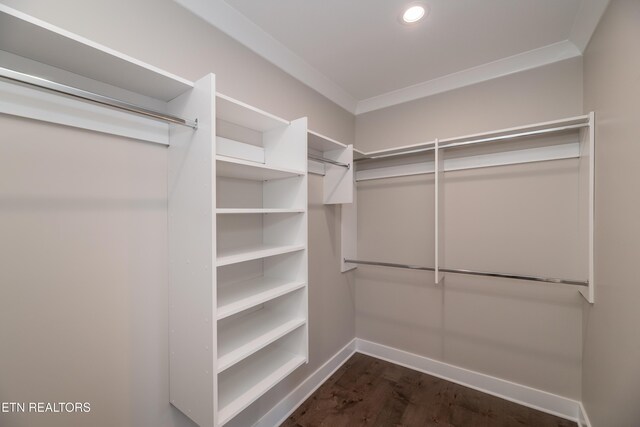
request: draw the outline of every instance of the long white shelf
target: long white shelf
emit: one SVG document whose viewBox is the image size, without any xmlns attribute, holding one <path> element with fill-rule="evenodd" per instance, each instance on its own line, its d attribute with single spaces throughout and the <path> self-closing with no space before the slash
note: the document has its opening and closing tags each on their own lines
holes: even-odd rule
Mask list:
<svg viewBox="0 0 640 427">
<path fill-rule="evenodd" d="M 302 244 L 288 245 L 268 245 L 264 244 L 256 247 L 242 248 L 224 251 L 219 251 L 217 259 L 217 267 L 263 258 L 304 250 L 306 245 Z"/>
<path fill-rule="evenodd" d="M 291 332 L 304 325 L 306 321 L 304 317 L 275 312 L 266 307 L 254 313 L 248 314 L 238 319 L 230 319 L 225 326 L 219 329 L 218 336 L 218 361 L 217 366 L 218 374 L 222 372 Z"/>
<path fill-rule="evenodd" d="M 292 209 L 270 208 L 219 208 L 215 210 L 218 215 L 225 214 L 265 214 L 298 213 L 303 213 L 306 211 L 303 209 Z"/>
<path fill-rule="evenodd" d="M 305 357 L 275 348 L 269 348 L 264 350 L 243 365 L 241 370 L 235 370 L 232 375 L 227 372 L 220 376 L 219 385 L 219 402 L 218 423 L 223 425 L 269 390 L 306 361 Z"/>
<path fill-rule="evenodd" d="M 0 49 L 50 66 L 59 68 L 81 76 L 164 101 L 168 101 L 187 91 L 193 87 L 193 83 L 148 64 L 60 28 L 4 5 L 0 4 Z"/>
<path fill-rule="evenodd" d="M 325 136 L 317 132 L 308 129 L 308 147 L 313 150 L 321 152 L 347 148 L 347 145 Z"/>
<path fill-rule="evenodd" d="M 299 289 L 305 286 L 305 282 L 299 281 L 291 281 L 266 277 L 261 277 L 249 280 L 230 284 L 223 287 L 218 286 L 218 294 L 217 298 L 218 304 L 217 315 L 217 319 L 220 320 L 242 311 L 248 309 Z"/>
<path fill-rule="evenodd" d="M 298 176 L 305 175 L 305 171 L 276 167 L 268 166 L 264 164 L 228 157 L 216 155 L 216 172 L 217 176 L 240 179 L 260 181 L 288 178 Z"/>
<path fill-rule="evenodd" d="M 247 128 L 262 132 L 288 126 L 290 122 L 274 115 L 232 98 L 217 92 L 216 97 L 216 118 L 228 122 Z"/>
<path fill-rule="evenodd" d="M 499 140 L 503 137 L 531 132 L 542 131 L 548 129 L 561 129 L 565 127 L 579 126 L 588 126 L 589 122 L 589 115 L 583 115 L 563 119 L 533 124 L 508 128 L 463 136 L 443 139 L 439 139 L 439 146 L 444 147 L 456 143 L 479 140 Z M 420 143 L 367 152 L 363 152 L 358 150 L 354 150 L 354 158 L 358 159 L 365 158 L 382 158 L 399 154 L 409 154 L 435 149 L 435 140 Z"/>
</svg>

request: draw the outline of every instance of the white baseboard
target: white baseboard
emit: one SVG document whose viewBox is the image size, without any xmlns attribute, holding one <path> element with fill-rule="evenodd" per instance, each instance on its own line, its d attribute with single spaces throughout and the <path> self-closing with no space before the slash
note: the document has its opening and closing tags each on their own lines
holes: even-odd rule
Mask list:
<svg viewBox="0 0 640 427">
<path fill-rule="evenodd" d="M 437 377 L 538 410 L 576 422 L 582 427 L 591 427 L 588 416 L 581 402 L 505 380 L 390 347 L 380 344 L 356 338 L 340 350 L 259 420 L 252 427 L 272 427 L 281 425 L 301 404 L 356 352 L 367 355 Z"/>
<path fill-rule="evenodd" d="M 253 427 L 272 427 L 281 425 L 289 416 L 339 368 L 355 353 L 356 343 L 356 338 L 350 342 L 333 356 L 283 399 L 266 414 L 255 423 Z"/>
<path fill-rule="evenodd" d="M 549 413 L 578 423 L 581 412 L 586 417 L 580 402 L 564 397 L 466 369 L 376 343 L 356 338 L 356 352 L 364 354 L 450 381 L 492 395 L 538 410 Z"/>
<path fill-rule="evenodd" d="M 579 403 L 578 419 L 578 423 L 579 427 L 590 427 L 592 426 L 590 420 L 584 407 L 582 402 Z"/>
</svg>

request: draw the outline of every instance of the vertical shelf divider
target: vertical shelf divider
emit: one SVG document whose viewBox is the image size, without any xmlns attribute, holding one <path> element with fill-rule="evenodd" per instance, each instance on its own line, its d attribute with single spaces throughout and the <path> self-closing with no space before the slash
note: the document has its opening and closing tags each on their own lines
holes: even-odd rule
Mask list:
<svg viewBox="0 0 640 427">
<path fill-rule="evenodd" d="M 341 272 L 344 273 L 356 269 L 358 265 L 350 263 L 346 263 L 344 259 L 358 259 L 357 254 L 357 227 L 358 223 L 357 218 L 357 187 L 355 179 L 355 172 L 352 176 L 352 186 L 353 190 L 352 197 L 352 203 L 341 205 Z"/>
<path fill-rule="evenodd" d="M 210 74 L 196 82 L 193 89 L 169 102 L 170 113 L 198 117 L 198 130 L 172 125 L 169 132 L 170 144 L 168 149 L 169 269 L 169 328 L 170 402 L 200 426 L 216 426 L 216 342 L 216 298 L 215 285 L 216 281 L 215 174 L 215 76 Z"/>
<path fill-rule="evenodd" d="M 445 250 L 444 225 L 445 221 L 444 208 L 444 175 L 445 171 L 444 164 L 444 150 L 440 150 L 438 138 L 435 141 L 435 162 L 434 166 L 435 178 L 435 264 L 435 284 L 443 284 L 445 275 L 440 269 L 445 267 Z"/>
<path fill-rule="evenodd" d="M 587 275 L 589 284 L 586 289 L 582 287 L 578 290 L 589 303 L 595 303 L 594 244 L 595 199 L 595 112 L 589 112 L 589 126 L 581 130 L 580 135 L 580 161 L 579 165 L 580 193 L 580 216 L 579 220 L 580 224 L 580 233 L 582 238 L 581 245 L 582 251 L 580 255 L 587 271 Z"/>
</svg>

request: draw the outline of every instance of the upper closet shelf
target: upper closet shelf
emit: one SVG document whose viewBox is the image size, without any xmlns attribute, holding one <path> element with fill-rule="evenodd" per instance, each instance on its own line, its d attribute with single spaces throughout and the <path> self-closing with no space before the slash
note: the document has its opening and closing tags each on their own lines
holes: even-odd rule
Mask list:
<svg viewBox="0 0 640 427">
<path fill-rule="evenodd" d="M 324 152 L 339 149 L 346 149 L 347 145 L 341 143 L 335 140 L 320 134 L 312 130 L 308 130 L 308 148 L 320 152 Z"/>
<path fill-rule="evenodd" d="M 547 134 L 575 131 L 590 126 L 589 115 L 584 115 L 569 118 L 523 126 L 508 128 L 494 131 L 438 140 L 438 147 L 442 149 L 485 143 L 504 141 L 522 138 L 541 136 Z M 358 160 L 369 159 L 378 159 L 397 156 L 403 156 L 411 154 L 417 154 L 435 150 L 436 144 L 435 140 L 421 143 L 386 149 L 367 152 L 355 151 L 354 157 Z"/>
<path fill-rule="evenodd" d="M 344 144 L 314 131 L 308 130 L 307 135 L 308 160 L 308 171 L 309 173 L 323 176 L 323 200 L 324 204 L 339 204 L 352 203 L 353 199 L 353 146 Z"/>
<path fill-rule="evenodd" d="M 483 143 L 503 141 L 505 140 L 540 136 L 545 134 L 574 131 L 591 125 L 589 115 L 583 115 L 564 119 L 523 126 L 504 129 L 490 132 L 474 134 L 465 136 L 445 139 L 440 139 L 438 142 L 440 148 L 446 148 Z"/>
<path fill-rule="evenodd" d="M 262 132 L 264 132 L 290 125 L 290 122 L 286 120 L 242 102 L 217 92 L 216 97 L 216 118 L 228 122 L 250 129 Z"/>
<path fill-rule="evenodd" d="M 142 95 L 166 102 L 193 88 L 193 83 L 148 64 L 146 64 L 131 57 L 11 8 L 0 3 L 0 50 L 4 51 L 97 81 Z M 16 70 L 29 73 L 31 70 Z"/>
<path fill-rule="evenodd" d="M 218 155 L 216 158 L 216 172 L 217 176 L 240 179 L 263 181 L 287 178 L 303 175 L 305 175 L 305 172 L 291 169 L 268 166 L 264 164 L 233 158 Z"/>
</svg>

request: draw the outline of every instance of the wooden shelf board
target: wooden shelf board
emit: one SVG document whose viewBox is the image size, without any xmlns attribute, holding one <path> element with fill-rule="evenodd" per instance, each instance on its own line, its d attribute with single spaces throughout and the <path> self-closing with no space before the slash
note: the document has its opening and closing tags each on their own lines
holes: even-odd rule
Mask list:
<svg viewBox="0 0 640 427">
<path fill-rule="evenodd" d="M 44 64 L 62 69 L 81 76 L 167 102 L 194 87 L 193 83 L 148 64 L 144 63 L 126 55 L 6 6 L 0 3 L 0 49 Z"/>
<path fill-rule="evenodd" d="M 255 247 L 237 249 L 219 252 L 217 259 L 217 267 L 258 259 L 287 253 L 304 250 L 306 246 L 302 244 L 297 244 L 293 245 L 262 245 Z"/>
<path fill-rule="evenodd" d="M 236 370 L 232 376 L 227 371 L 219 377 L 219 401 L 218 422 L 222 426 L 300 366 L 306 362 L 305 356 L 291 353 L 275 348 L 269 348 L 262 351 L 266 353 L 262 354 L 242 366 L 243 370 Z"/>
<path fill-rule="evenodd" d="M 228 122 L 247 128 L 263 132 L 287 126 L 291 123 L 286 120 L 232 98 L 217 92 L 216 97 L 216 118 Z"/>
<path fill-rule="evenodd" d="M 219 208 L 215 210 L 218 215 L 227 214 L 265 214 L 298 213 L 303 213 L 306 211 L 303 209 L 291 209 L 269 208 Z"/>
<path fill-rule="evenodd" d="M 227 285 L 218 289 L 218 300 L 217 319 L 219 320 L 266 302 L 294 291 L 305 286 L 305 282 L 297 281 L 291 281 L 266 277 L 257 278 Z"/>
<path fill-rule="evenodd" d="M 305 171 L 301 171 L 292 169 L 273 167 L 264 164 L 233 158 L 218 155 L 216 158 L 216 172 L 217 176 L 224 177 L 259 181 L 263 181 L 288 178 L 298 176 L 305 175 Z"/>
<path fill-rule="evenodd" d="M 229 319 L 222 329 L 218 324 L 218 358 L 217 369 L 219 374 L 272 343 L 297 329 L 306 323 L 305 318 L 295 315 L 287 315 L 283 313 L 277 313 L 266 308 L 250 314 L 236 319 Z"/>
<path fill-rule="evenodd" d="M 344 149 L 348 146 L 314 131 L 308 130 L 308 147 L 311 149 L 322 152 L 334 150 L 339 149 Z"/>
</svg>

